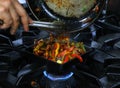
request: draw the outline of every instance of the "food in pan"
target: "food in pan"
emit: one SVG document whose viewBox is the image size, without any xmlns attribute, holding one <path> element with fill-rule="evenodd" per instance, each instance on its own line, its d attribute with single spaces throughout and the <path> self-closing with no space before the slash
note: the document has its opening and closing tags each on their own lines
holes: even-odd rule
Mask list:
<svg viewBox="0 0 120 88">
<path fill-rule="evenodd" d="M 79 59 L 81 63 L 82 61 L 83 63 L 83 60 L 81 56 L 83 54 L 86 52 L 83 42 L 78 42 L 72 41 L 68 38 L 70 37 L 62 36 L 55 36 L 51 34 L 50 33 L 50 37 L 49 38 L 44 40 L 42 39 L 35 41 L 34 49 L 33 52 L 35 55 L 42 56 L 46 59 L 53 61 L 60 64 L 63 64 L 75 58 Z"/>
<path fill-rule="evenodd" d="M 85 14 L 87 12 L 95 5 L 96 1 L 97 0 L 43 0 L 45 1 L 47 6 L 54 12 L 62 16 L 67 17 L 77 17 L 78 18 Z"/>
</svg>

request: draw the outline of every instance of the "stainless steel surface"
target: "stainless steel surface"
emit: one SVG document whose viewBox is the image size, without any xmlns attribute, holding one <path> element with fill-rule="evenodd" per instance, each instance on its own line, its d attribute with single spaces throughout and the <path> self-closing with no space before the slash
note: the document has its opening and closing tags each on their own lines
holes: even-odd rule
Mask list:
<svg viewBox="0 0 120 88">
<path fill-rule="evenodd" d="M 58 30 L 56 29 L 62 29 L 64 24 L 64 23 L 50 22 L 36 21 L 32 21 L 34 22 L 28 25 L 32 27 L 37 27 L 43 29 L 47 29 L 52 31 L 54 29 Z"/>
<path fill-rule="evenodd" d="M 49 19 L 53 20 L 51 22 L 57 21 L 57 23 L 62 22 L 66 24 L 62 25 L 58 26 L 61 27 L 61 28 L 54 29 L 57 27 L 59 27 L 55 25 L 57 24 L 53 25 L 55 24 L 49 25 L 47 27 L 47 24 L 38 24 L 40 25 L 36 24 L 38 25 L 35 24 L 30 26 L 44 27 L 42 28 L 49 28 L 53 31 L 63 31 L 59 29 L 63 28 L 62 29 L 65 31 L 70 33 L 77 32 L 83 30 L 89 26 L 98 18 L 102 11 L 104 7 L 105 3 L 106 0 L 98 0 L 98 2 L 93 9 L 90 9 L 92 10 L 88 12 L 90 13 L 85 13 L 87 14 L 76 20 L 74 19 L 65 19 L 63 18 L 59 19 L 59 17 L 55 18 L 55 19 L 49 16 L 44 10 L 44 8 L 42 8 L 41 0 L 36 0 L 34 3 L 34 0 L 27 0 L 27 4 L 31 12 L 36 19 L 36 20 L 41 21 L 43 20 L 41 19 L 46 19 L 45 23 L 46 22 L 50 20 Z M 37 12 L 36 13 L 36 9 L 38 9 L 39 7 L 40 13 L 39 11 Z"/>
<path fill-rule="evenodd" d="M 34 22 L 28 25 L 31 27 L 36 27 L 40 29 L 41 30 L 52 31 L 53 32 L 60 33 L 64 32 L 69 33 L 80 31 L 85 30 L 83 29 L 87 27 L 87 26 L 92 24 L 94 22 L 86 23 L 82 24 L 82 26 L 83 27 L 79 27 L 80 24 L 81 26 L 81 23 L 77 22 L 78 23 L 74 22 L 76 23 L 66 23 L 58 21 L 52 22 L 37 21 L 36 21 L 32 21 Z M 74 27 L 76 27 L 77 25 L 77 28 Z"/>
</svg>

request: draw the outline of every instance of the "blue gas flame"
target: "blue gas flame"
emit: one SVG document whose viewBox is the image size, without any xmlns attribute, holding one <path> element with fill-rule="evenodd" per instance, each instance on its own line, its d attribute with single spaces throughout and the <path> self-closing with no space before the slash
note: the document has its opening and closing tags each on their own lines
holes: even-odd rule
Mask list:
<svg viewBox="0 0 120 88">
<path fill-rule="evenodd" d="M 71 72 L 68 74 L 62 76 L 58 76 L 51 74 L 47 73 L 47 71 L 43 71 L 44 76 L 45 76 L 49 79 L 53 81 L 63 81 L 68 79 L 73 76 L 73 75 L 75 73 Z"/>
</svg>

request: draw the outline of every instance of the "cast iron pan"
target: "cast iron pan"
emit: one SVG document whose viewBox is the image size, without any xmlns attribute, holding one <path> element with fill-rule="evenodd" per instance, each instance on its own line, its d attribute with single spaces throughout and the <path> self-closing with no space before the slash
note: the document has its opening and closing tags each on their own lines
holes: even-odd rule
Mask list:
<svg viewBox="0 0 120 88">
<path fill-rule="evenodd" d="M 79 63 L 81 62 L 76 58 L 73 59 L 69 61 L 64 64 L 59 64 L 55 62 L 48 60 L 40 56 L 38 56 L 34 55 L 32 51 L 33 51 L 33 48 L 24 50 L 19 50 L 18 48 L 5 45 L 5 46 L 0 47 L 1 48 L 9 49 L 10 50 L 14 50 L 21 53 L 22 54 L 35 59 L 39 59 L 38 62 L 39 63 L 41 64 L 39 65 L 46 66 L 46 68 L 47 72 L 58 75 L 68 74 L 67 73 L 71 72 L 72 68 Z M 88 57 L 88 55 L 94 50 L 88 47 L 85 47 L 87 52 L 86 53 L 82 55 L 83 61 L 81 64 L 84 64 L 85 60 L 86 62 L 86 57 Z"/>
<path fill-rule="evenodd" d="M 89 54 L 94 50 L 86 47 L 86 50 L 87 52 L 81 56 L 83 58 L 83 62 L 82 63 L 76 58 L 73 59 L 63 64 L 59 64 L 50 60 L 45 59 L 44 57 L 38 56 L 40 58 L 46 61 L 46 66 L 45 64 L 46 68 L 46 71 L 49 73 L 56 75 L 62 75 L 66 74 L 70 72 L 74 69 L 74 66 L 78 65 L 76 64 L 81 64 L 81 65 L 85 63 L 87 59 L 87 58 L 89 55 Z"/>
</svg>

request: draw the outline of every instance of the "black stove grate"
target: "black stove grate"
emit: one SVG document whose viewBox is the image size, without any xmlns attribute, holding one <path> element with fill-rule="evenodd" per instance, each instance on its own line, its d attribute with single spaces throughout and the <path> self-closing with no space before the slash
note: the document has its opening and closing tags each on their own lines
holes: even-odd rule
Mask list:
<svg viewBox="0 0 120 88">
<path fill-rule="evenodd" d="M 102 88 L 102 86 L 100 82 L 97 77 L 94 76 L 90 74 L 85 72 L 79 71 L 78 70 L 73 72 L 73 75 L 69 78 L 65 80 L 57 80 L 55 81 L 54 79 L 54 81 L 47 78 L 43 73 L 45 69 L 43 66 L 42 68 L 41 68 L 38 70 L 31 73 L 27 75 L 22 76 L 18 82 L 19 82 L 17 86 L 17 88 L 22 88 L 20 87 L 25 88 L 27 87 L 28 88 L 29 85 L 29 88 Z M 36 83 L 33 85 L 31 85 L 32 82 Z M 28 79 L 29 77 L 29 81 Z"/>
</svg>

